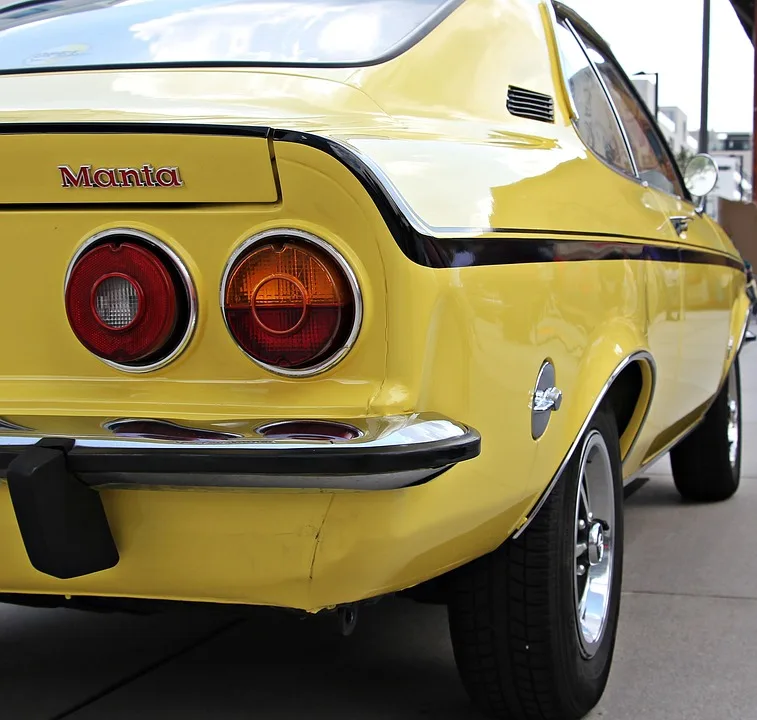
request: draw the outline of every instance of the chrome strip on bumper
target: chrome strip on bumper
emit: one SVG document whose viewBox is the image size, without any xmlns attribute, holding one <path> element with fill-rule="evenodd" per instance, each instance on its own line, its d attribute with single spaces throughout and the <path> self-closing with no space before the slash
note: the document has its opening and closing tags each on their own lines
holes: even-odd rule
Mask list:
<svg viewBox="0 0 757 720">
<path fill-rule="evenodd" d="M 173 440 L 142 437 L 115 437 L 108 429 L 114 419 L 101 419 L 92 422 L 92 431 L 75 437 L 46 429 L 13 431 L 6 425 L 0 437 L 0 477 L 5 477 L 8 467 L 15 458 L 45 438 L 74 440 L 73 448 L 66 452 L 67 468 L 88 486 L 128 488 L 153 485 L 167 487 L 296 488 L 369 490 L 394 489 L 428 481 L 456 463 L 475 457 L 480 453 L 480 436 L 476 430 L 436 414 L 413 414 L 393 417 L 351 419 L 343 421 L 358 428 L 361 436 L 344 440 L 319 440 L 271 439 L 256 431 L 272 421 L 238 421 L 198 425 L 197 429 L 234 433 L 223 440 Z M 26 425 L 35 425 L 25 417 Z"/>
</svg>

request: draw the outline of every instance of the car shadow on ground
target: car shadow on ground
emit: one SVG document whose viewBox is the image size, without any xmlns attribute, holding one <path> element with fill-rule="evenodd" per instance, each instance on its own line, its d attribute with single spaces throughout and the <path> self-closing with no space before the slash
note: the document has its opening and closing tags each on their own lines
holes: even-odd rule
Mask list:
<svg viewBox="0 0 757 720">
<path fill-rule="evenodd" d="M 626 507 L 630 509 L 645 507 L 660 507 L 681 506 L 689 504 L 696 505 L 696 503 L 688 503 L 682 499 L 676 488 L 672 478 L 651 476 L 647 480 L 643 486 L 643 492 L 635 492 L 625 500 Z"/>
<path fill-rule="evenodd" d="M 428 718 L 439 720 L 480 720 L 482 716 L 473 710 L 458 678 L 449 641 L 445 608 L 390 598 L 362 609 L 353 636 L 340 636 L 335 614 L 304 619 L 288 613 L 263 609 L 246 611 L 238 621 L 218 636 L 100 698 L 64 717 L 74 720 L 116 720 L 182 718 L 264 718 L 270 720 L 357 718 L 362 720 Z M 109 663 L 109 653 L 118 654 L 117 645 L 103 652 L 100 662 Z"/>
</svg>

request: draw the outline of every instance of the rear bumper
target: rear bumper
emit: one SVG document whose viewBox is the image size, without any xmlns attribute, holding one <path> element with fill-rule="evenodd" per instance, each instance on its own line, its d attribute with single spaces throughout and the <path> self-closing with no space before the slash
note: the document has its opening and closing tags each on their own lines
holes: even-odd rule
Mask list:
<svg viewBox="0 0 757 720">
<path fill-rule="evenodd" d="M 500 498 L 493 504 L 479 456 L 471 464 L 460 461 L 479 454 L 480 439 L 476 431 L 440 417 L 417 415 L 367 420 L 361 424 L 362 437 L 339 443 L 276 442 L 252 440 L 254 429 L 242 432 L 233 444 L 212 442 L 201 445 L 152 439 L 93 437 L 79 418 L 76 440 L 61 438 L 48 423 L 40 435 L 21 428 L 3 431 L 0 449 L 7 484 L 0 482 L 0 543 L 4 548 L 4 561 L 0 565 L 0 591 L 13 593 L 118 596 L 274 605 L 312 610 L 370 597 L 413 585 L 473 555 L 516 520 L 521 511 L 517 489 L 505 494 L 499 473 L 491 478 Z M 325 486 L 375 490 L 386 488 L 384 492 L 323 492 Z M 173 487 L 148 487 L 168 477 Z M 148 457 L 161 472 L 140 459 Z M 238 490 L 241 484 L 262 489 Z M 238 474 L 219 474 L 219 467 Z M 289 490 L 306 484 L 313 489 Z"/>
<path fill-rule="evenodd" d="M 249 488 L 375 490 L 396 489 L 425 482 L 457 463 L 477 456 L 480 451 L 480 435 L 473 429 L 433 413 L 391 417 L 351 419 L 343 422 L 357 429 L 359 436 L 351 439 L 273 439 L 260 434 L 259 428 L 270 426 L 271 422 L 236 422 L 191 426 L 158 421 L 111 421 L 93 418 L 83 434 L 76 436 L 45 432 L 0 421 L 0 478 L 5 477 L 12 463 L 39 443 L 65 450 L 67 470 L 88 486 L 124 488 L 150 486 L 174 488 Z M 142 433 L 131 430 L 137 424 L 141 425 Z M 145 425 L 151 425 L 152 433 L 145 432 Z M 195 439 L 179 439 L 194 434 Z"/>
</svg>

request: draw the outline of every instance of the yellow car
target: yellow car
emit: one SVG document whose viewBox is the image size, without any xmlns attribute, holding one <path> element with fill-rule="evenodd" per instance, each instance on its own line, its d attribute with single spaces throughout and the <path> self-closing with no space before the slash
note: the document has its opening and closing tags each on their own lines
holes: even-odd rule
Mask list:
<svg viewBox="0 0 757 720">
<path fill-rule="evenodd" d="M 543 0 L 43 0 L 0 9 L 0 237 L 0 324 L 4 333 L 0 367 L 0 588 L 4 601 L 86 607 L 90 598 L 197 601 L 335 612 L 349 632 L 359 603 L 394 593 L 447 604 L 456 659 L 472 701 L 495 718 L 579 718 L 597 703 L 608 679 L 618 620 L 623 550 L 623 485 L 671 448 L 675 483 L 685 498 L 722 501 L 737 491 L 740 465 L 738 356 L 749 314 L 744 263 L 730 240 L 697 204 L 715 185 L 713 160 L 698 155 L 682 175 L 655 124 L 606 44 L 569 8 Z"/>
</svg>

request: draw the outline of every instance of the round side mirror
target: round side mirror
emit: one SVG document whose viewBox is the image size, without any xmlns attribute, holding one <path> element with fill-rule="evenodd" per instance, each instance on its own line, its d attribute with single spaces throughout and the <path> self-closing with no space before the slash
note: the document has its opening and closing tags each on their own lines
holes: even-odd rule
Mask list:
<svg viewBox="0 0 757 720">
<path fill-rule="evenodd" d="M 691 195 L 698 198 L 701 198 L 707 195 L 715 188 L 718 178 L 718 168 L 712 157 L 706 154 L 698 154 L 691 159 L 687 165 L 683 174 L 685 186 Z"/>
</svg>

